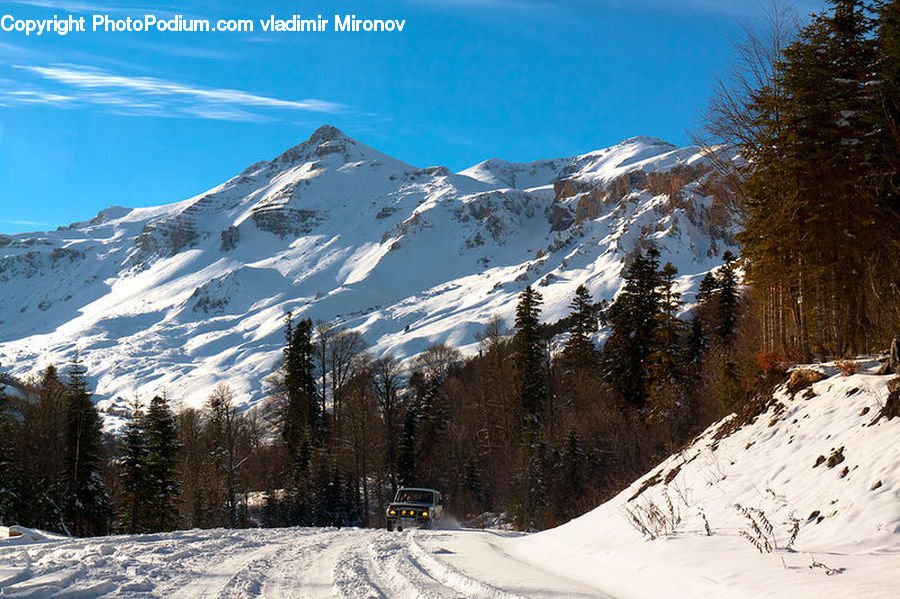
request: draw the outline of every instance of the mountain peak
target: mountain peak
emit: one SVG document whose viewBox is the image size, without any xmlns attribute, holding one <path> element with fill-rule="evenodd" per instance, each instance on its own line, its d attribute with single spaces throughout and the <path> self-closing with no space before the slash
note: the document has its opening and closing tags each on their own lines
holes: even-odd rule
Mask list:
<svg viewBox="0 0 900 599">
<path fill-rule="evenodd" d="M 624 140 L 617 144 L 619 146 L 640 145 L 651 146 L 663 146 L 674 149 L 678 147 L 669 142 L 655 137 L 641 135 L 643 136 L 635 136 Z"/>
<path fill-rule="evenodd" d="M 277 157 L 273 162 L 278 163 L 293 163 L 311 160 L 331 153 L 344 153 L 347 145 L 356 145 L 358 144 L 337 128 L 326 124 L 315 130 L 308 139 L 300 144 L 289 149 Z"/>
<path fill-rule="evenodd" d="M 327 141 L 333 141 L 342 138 L 348 138 L 345 134 L 337 128 L 333 126 L 326 124 L 321 126 L 312 133 L 308 141 L 310 143 L 319 143 Z"/>
</svg>

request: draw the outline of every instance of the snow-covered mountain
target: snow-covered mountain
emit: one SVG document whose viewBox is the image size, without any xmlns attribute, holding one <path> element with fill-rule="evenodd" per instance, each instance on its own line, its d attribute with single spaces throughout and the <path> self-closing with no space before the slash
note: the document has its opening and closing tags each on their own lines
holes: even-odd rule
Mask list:
<svg viewBox="0 0 900 599">
<path fill-rule="evenodd" d="M 702 274 L 717 266 L 736 233 L 736 209 L 711 193 L 711 163 L 696 147 L 681 148 L 644 136 L 580 156 L 518 164 L 492 159 L 455 174 L 443 167 L 417 168 L 368 147 L 325 125 L 302 143 L 270 161 L 259 162 L 232 179 L 195 198 L 154 208 L 108 208 L 91 220 L 49 232 L 0 237 L 0 364 L 18 374 L 70 359 L 77 350 L 87 366 L 102 408 L 164 390 L 177 401 L 199 404 L 218 380 L 229 382 L 249 406 L 264 397 L 263 378 L 271 372 L 280 355 L 284 314 L 334 321 L 361 331 L 377 355 L 389 351 L 408 357 L 437 341 L 472 350 L 476 334 L 494 314 L 511 321 L 517 294 L 530 283 L 545 296 L 545 320 L 561 319 L 577 285 L 585 284 L 597 299 L 611 299 L 619 289 L 621 268 L 635 249 L 653 239 L 680 271 L 687 300 Z"/>
</svg>

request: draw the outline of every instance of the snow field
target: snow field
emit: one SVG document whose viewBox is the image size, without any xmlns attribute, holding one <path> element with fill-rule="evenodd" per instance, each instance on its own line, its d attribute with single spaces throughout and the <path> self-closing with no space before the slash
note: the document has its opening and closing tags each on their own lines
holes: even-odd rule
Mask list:
<svg viewBox="0 0 900 599">
<path fill-rule="evenodd" d="M 141 597 L 208 598 L 285 597 L 358 599 L 381 598 L 436 598 L 517 599 L 521 597 L 603 597 L 599 592 L 536 569 L 531 565 L 512 559 L 493 544 L 495 533 L 478 531 L 408 531 L 396 534 L 381 530 L 345 529 L 268 529 L 235 531 L 216 530 L 64 541 L 0 548 L 0 572 L 0 589 L 3 597 Z M 477 576 L 482 577 L 485 569 L 494 573 L 481 580 L 464 571 L 467 561 L 451 563 L 457 544 L 483 565 Z M 494 585 L 496 581 L 513 587 L 511 592 Z"/>
</svg>

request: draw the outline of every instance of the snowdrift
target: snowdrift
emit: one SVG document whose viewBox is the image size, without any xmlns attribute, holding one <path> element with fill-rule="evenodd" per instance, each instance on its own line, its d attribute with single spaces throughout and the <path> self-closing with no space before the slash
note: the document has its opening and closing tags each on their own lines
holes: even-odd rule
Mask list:
<svg viewBox="0 0 900 599">
<path fill-rule="evenodd" d="M 672 456 L 610 501 L 561 527 L 510 542 L 513 553 L 620 597 L 898 597 L 900 563 L 900 419 L 877 418 L 886 400 L 888 376 L 876 376 L 877 361 L 860 359 L 858 372 L 846 377 L 831 363 L 803 367 L 820 372 L 825 378 L 793 393 L 779 385 L 763 413 L 735 430 L 734 415 L 712 426 L 682 452 Z"/>
</svg>

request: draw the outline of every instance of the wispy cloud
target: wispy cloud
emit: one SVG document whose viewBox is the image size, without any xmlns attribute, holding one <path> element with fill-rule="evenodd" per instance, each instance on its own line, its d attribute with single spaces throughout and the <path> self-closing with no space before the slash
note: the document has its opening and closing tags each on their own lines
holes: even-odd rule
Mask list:
<svg viewBox="0 0 900 599">
<path fill-rule="evenodd" d="M 76 97 L 33 90 L 14 90 L 16 91 L 0 92 L 0 100 L 12 103 L 60 104 L 72 103 Z"/>
<path fill-rule="evenodd" d="M 249 121 L 275 118 L 277 112 L 296 112 L 337 113 L 346 112 L 347 108 L 340 104 L 318 99 L 291 100 L 262 95 L 236 89 L 204 87 L 152 77 L 139 77 L 123 75 L 92 67 L 68 64 L 53 64 L 48 66 L 18 65 L 13 67 L 34 81 L 18 82 L 14 90 L 0 84 L 0 101 L 16 104 L 39 103 L 64 107 L 90 106 L 103 107 L 112 112 L 134 116 L 175 117 L 233 121 Z"/>
<path fill-rule="evenodd" d="M 0 224 L 16 225 L 21 226 L 50 226 L 50 223 L 32 221 L 24 220 L 16 220 L 0 219 Z"/>
</svg>

